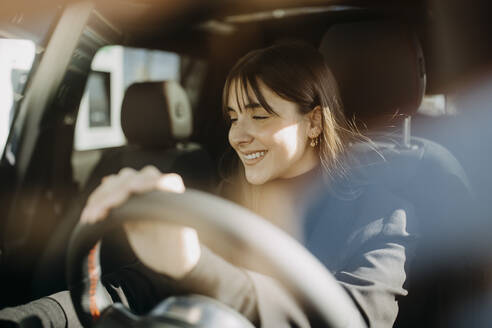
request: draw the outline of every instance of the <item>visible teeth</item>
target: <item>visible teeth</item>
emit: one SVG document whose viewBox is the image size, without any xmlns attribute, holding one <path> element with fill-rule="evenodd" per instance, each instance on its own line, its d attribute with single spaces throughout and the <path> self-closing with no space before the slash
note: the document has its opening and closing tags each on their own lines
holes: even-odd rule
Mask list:
<svg viewBox="0 0 492 328">
<path fill-rule="evenodd" d="M 249 160 L 255 159 L 261 157 L 265 155 L 265 153 L 263 150 L 262 152 L 250 153 L 252 154 L 245 155 L 245 158 Z"/>
</svg>

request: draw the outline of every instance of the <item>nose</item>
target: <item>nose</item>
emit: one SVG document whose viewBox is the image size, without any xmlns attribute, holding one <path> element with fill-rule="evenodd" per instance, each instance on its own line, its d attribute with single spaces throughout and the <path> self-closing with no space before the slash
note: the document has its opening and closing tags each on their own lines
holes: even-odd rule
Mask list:
<svg viewBox="0 0 492 328">
<path fill-rule="evenodd" d="M 239 118 L 235 123 L 231 125 L 229 132 L 229 141 L 232 147 L 236 146 L 245 145 L 251 143 L 253 140 L 252 130 L 247 126 L 247 122 Z"/>
</svg>

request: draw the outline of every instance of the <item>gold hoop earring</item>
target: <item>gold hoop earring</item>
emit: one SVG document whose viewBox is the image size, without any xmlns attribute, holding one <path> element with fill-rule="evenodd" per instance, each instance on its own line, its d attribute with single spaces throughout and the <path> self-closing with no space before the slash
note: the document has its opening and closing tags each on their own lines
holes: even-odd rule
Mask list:
<svg viewBox="0 0 492 328">
<path fill-rule="evenodd" d="M 315 137 L 311 138 L 311 141 L 310 146 L 313 147 L 313 148 L 317 146 L 319 142 L 318 141 L 318 137 Z"/>
</svg>

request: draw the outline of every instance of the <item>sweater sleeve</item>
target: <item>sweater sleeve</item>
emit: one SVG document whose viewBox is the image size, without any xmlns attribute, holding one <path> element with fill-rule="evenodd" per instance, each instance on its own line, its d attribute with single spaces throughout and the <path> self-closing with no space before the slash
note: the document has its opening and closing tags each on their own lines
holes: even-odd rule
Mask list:
<svg viewBox="0 0 492 328">
<path fill-rule="evenodd" d="M 394 210 L 388 217 L 384 217 L 371 222 L 363 227 L 352 235 L 351 250 L 340 269 L 335 272 L 335 277 L 347 291 L 361 312 L 369 327 L 392 327 L 398 314 L 398 298 L 407 295 L 407 291 L 403 288 L 406 278 L 406 267 L 414 256 L 415 246 L 415 234 L 408 232 L 407 222 L 413 214 L 411 208 Z"/>
<path fill-rule="evenodd" d="M 254 287 L 257 307 L 258 323 L 262 328 L 285 327 L 293 327 L 304 328 L 311 327 L 306 316 L 290 294 L 275 280 L 267 276 L 254 272 L 247 271 L 253 283 Z"/>
<path fill-rule="evenodd" d="M 131 270 L 137 270 L 145 276 L 152 287 L 153 292 L 157 292 L 153 299 L 162 299 L 171 294 L 181 294 L 192 293 L 204 295 L 216 299 L 234 309 L 243 315 L 256 326 L 265 328 L 278 327 L 309 327 L 307 319 L 292 297 L 273 278 L 254 272 L 248 271 L 231 264 L 202 245 L 202 254 L 196 267 L 186 276 L 179 280 L 173 280 L 152 271 L 139 264 L 132 266 Z M 132 284 L 128 285 L 129 280 L 125 279 L 125 294 L 130 305 L 135 303 L 135 297 L 141 298 L 139 295 L 129 296 L 134 294 L 131 290 L 138 288 L 141 295 L 141 287 Z"/>
</svg>

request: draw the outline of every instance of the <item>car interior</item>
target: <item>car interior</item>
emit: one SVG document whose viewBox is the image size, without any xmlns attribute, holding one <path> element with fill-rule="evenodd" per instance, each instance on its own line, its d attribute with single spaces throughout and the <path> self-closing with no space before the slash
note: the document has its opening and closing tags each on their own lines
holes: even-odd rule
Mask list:
<svg viewBox="0 0 492 328">
<path fill-rule="evenodd" d="M 491 296 L 491 256 L 487 242 L 490 238 L 490 176 L 488 168 L 492 161 L 488 151 L 491 136 L 487 126 L 487 105 L 490 98 L 490 33 L 482 1 L 473 5 L 457 0 L 446 4 L 442 1 L 276 1 L 230 2 L 226 1 L 188 2 L 119 0 L 103 1 L 51 0 L 42 5 L 21 1 L 16 4 L 0 5 L 0 39 L 28 39 L 34 44 L 34 60 L 23 85 L 17 90 L 0 165 L 0 265 L 1 289 L 0 308 L 22 304 L 64 289 L 67 285 L 66 268 L 83 261 L 85 253 L 66 260 L 70 239 L 89 195 L 105 177 L 127 167 L 139 169 L 152 164 L 163 172 L 175 172 L 182 175 L 186 187 L 216 195 L 223 165 L 229 164 L 226 124 L 221 111 L 222 88 L 227 74 L 235 61 L 250 50 L 286 41 L 301 41 L 313 45 L 323 54 L 338 83 L 347 119 L 372 141 L 368 144 L 354 144 L 350 146 L 358 161 L 354 174 L 358 182 L 380 184 L 413 204 L 423 232 L 422 252 L 407 273 L 410 279 L 405 283 L 410 295 L 399 301 L 400 311 L 395 327 L 426 326 L 460 326 L 461 310 L 468 304 Z M 173 53 L 180 58 L 178 79 L 136 79 L 125 88 L 117 116 L 125 140 L 123 144 L 80 151 L 75 148 L 75 133 L 79 112 L 96 54 L 111 46 Z M 125 235 L 120 228 L 106 237 L 101 256 L 103 270 L 111 270 L 121 264 L 118 258 Z M 421 110 L 426 98 L 437 95 L 446 100 L 440 116 L 428 116 Z M 295 285 L 321 314 L 328 306 L 315 307 L 321 296 L 312 289 Z M 487 326 L 492 318 L 479 312 L 476 327 Z M 293 272 L 286 268 L 279 279 L 294 285 Z M 78 245 L 87 249 L 94 240 L 88 232 Z M 207 198 L 186 198 L 189 207 L 198 206 Z M 221 209 L 221 203 L 211 199 L 209 203 Z M 213 230 L 213 220 L 202 218 Z M 122 309 L 114 308 L 119 315 L 128 316 Z M 348 311 L 341 302 L 338 311 Z"/>
</svg>

